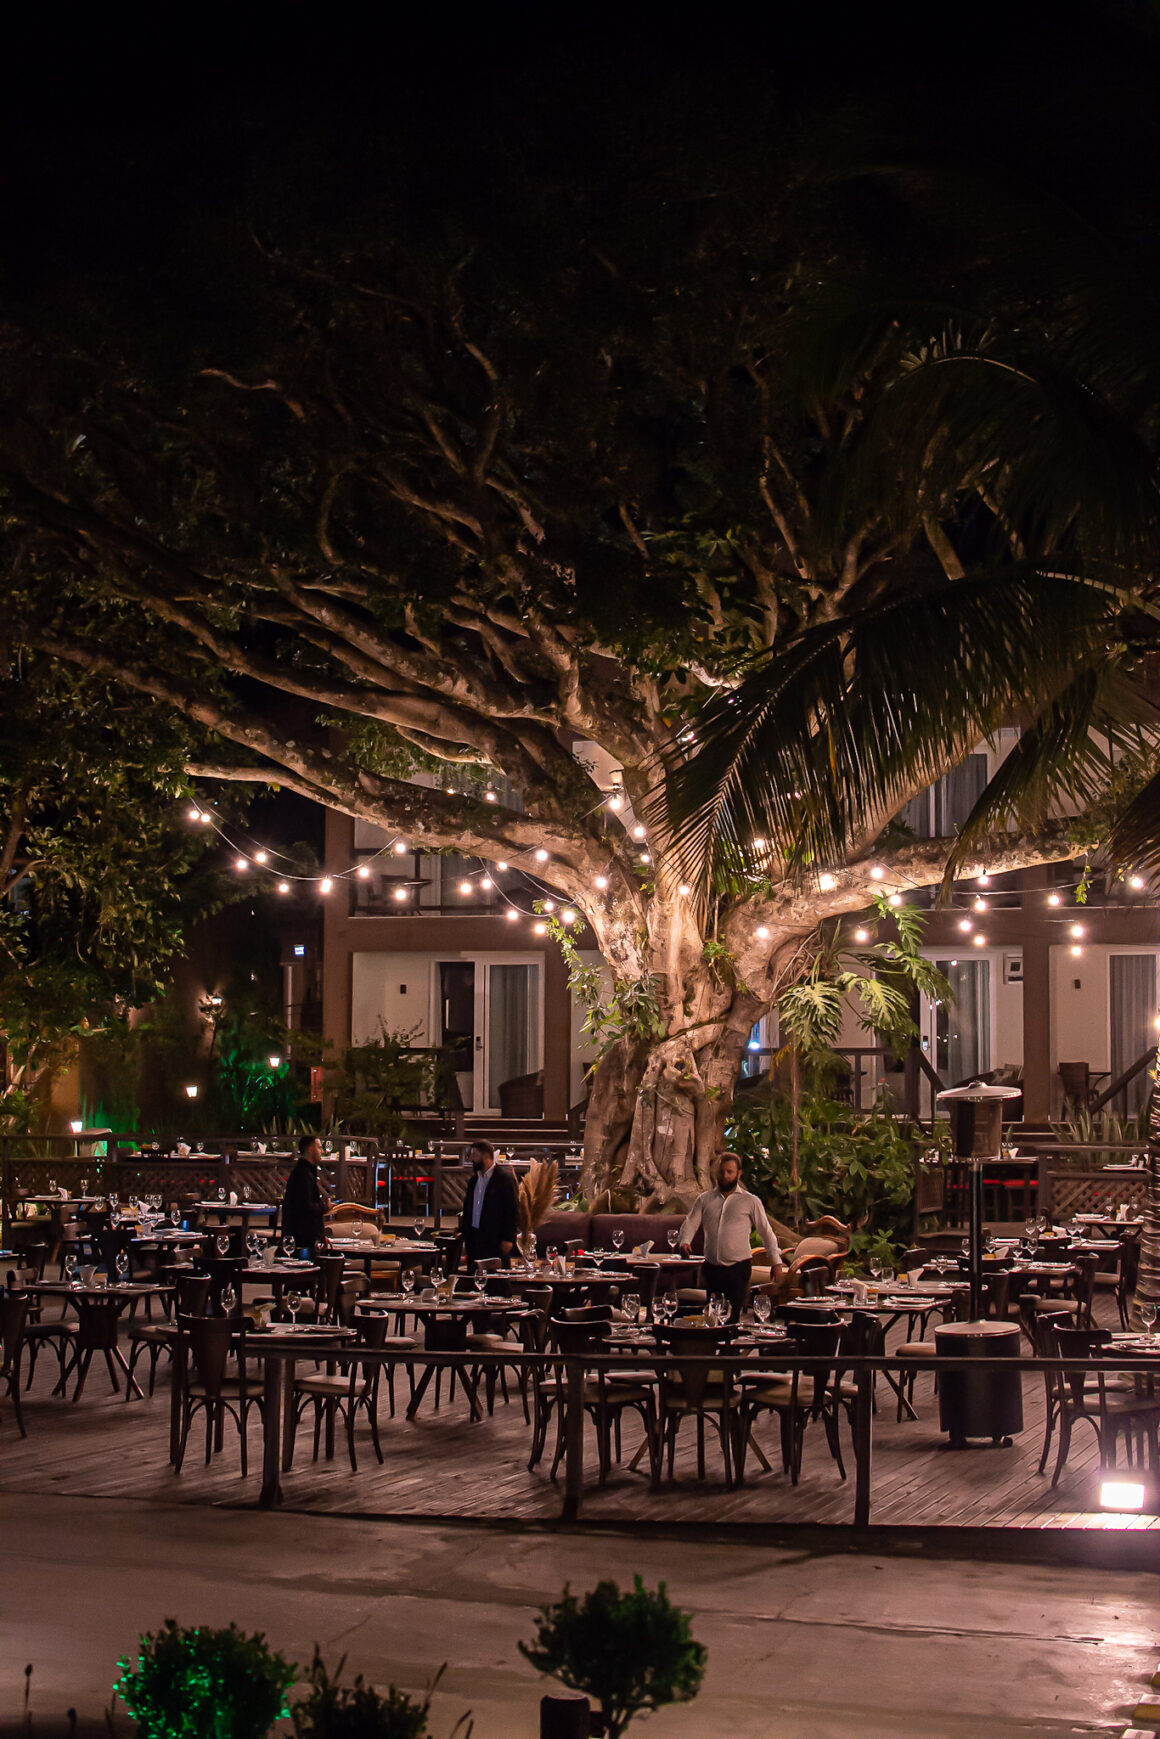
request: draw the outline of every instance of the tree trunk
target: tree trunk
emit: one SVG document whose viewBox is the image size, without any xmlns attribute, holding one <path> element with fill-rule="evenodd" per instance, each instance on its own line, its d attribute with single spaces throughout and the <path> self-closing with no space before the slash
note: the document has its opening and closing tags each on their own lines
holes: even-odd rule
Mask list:
<svg viewBox="0 0 1160 1739">
<path fill-rule="evenodd" d="M 697 1193 L 711 1185 L 713 1158 L 723 1144 L 724 1130 L 750 1031 L 765 1006 L 745 990 L 712 984 L 704 973 L 687 986 L 667 1037 L 651 1043 L 619 1040 L 598 1063 L 594 1076 L 585 1133 L 583 1190 L 590 1200 L 608 1191 L 629 1205 L 651 1211 L 685 1211 Z M 692 1022 L 684 1010 L 702 1008 L 707 1000 L 712 1007 Z"/>
</svg>

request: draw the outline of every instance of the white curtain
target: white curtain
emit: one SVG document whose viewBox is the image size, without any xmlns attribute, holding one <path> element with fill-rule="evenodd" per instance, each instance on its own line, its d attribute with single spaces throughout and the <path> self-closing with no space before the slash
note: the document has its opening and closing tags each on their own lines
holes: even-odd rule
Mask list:
<svg viewBox="0 0 1160 1739">
<path fill-rule="evenodd" d="M 498 1090 L 501 1083 L 531 1072 L 539 1066 L 534 1021 L 537 1009 L 538 966 L 519 964 L 494 964 L 489 969 L 488 1105 L 495 1107 L 500 1103 Z"/>
<path fill-rule="evenodd" d="M 1142 954 L 1111 954 L 1110 959 L 1110 1068 L 1113 1081 L 1145 1052 L 1154 1049 L 1156 1044 L 1155 1018 L 1157 1010 L 1157 965 L 1155 953 Z M 1111 1110 L 1136 1112 L 1146 1104 L 1150 1083 L 1147 1069 L 1142 1069 L 1117 1098 Z"/>
</svg>

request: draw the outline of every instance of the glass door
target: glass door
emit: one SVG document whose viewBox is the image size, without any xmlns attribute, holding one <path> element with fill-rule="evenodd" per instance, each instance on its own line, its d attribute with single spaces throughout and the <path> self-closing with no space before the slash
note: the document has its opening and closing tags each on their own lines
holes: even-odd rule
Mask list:
<svg viewBox="0 0 1160 1739">
<path fill-rule="evenodd" d="M 531 1074 L 540 1069 L 539 964 L 500 962 L 486 965 L 485 1056 L 486 1107 L 497 1111 L 501 1108 L 500 1086 Z"/>
<path fill-rule="evenodd" d="M 1109 955 L 1110 1074 L 1112 1083 L 1146 1054 L 1150 1057 L 1156 1049 L 1157 961 L 1155 953 L 1117 954 Z M 1137 1113 L 1147 1104 L 1151 1082 L 1148 1067 L 1144 1066 L 1115 1097 L 1110 1108 L 1119 1113 Z"/>
<path fill-rule="evenodd" d="M 970 1081 L 990 1068 L 991 1038 L 991 962 L 986 959 L 959 959 L 945 958 L 934 961 L 938 969 L 947 978 L 952 990 L 952 1001 L 928 1002 L 926 1020 L 929 1056 L 945 1088 Z"/>
<path fill-rule="evenodd" d="M 452 1068 L 457 1078 L 464 1109 L 471 1110 L 480 1102 L 475 1091 L 476 1062 L 475 1053 L 480 1043 L 476 1020 L 476 964 L 472 960 L 439 961 L 439 1006 L 438 1021 L 439 1043 L 449 1051 Z"/>
</svg>

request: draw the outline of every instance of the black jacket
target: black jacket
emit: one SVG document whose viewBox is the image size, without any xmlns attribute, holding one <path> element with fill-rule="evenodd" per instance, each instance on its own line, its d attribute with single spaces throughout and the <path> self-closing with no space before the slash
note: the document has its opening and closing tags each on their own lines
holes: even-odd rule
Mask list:
<svg viewBox="0 0 1160 1739">
<path fill-rule="evenodd" d="M 475 1174 L 467 1189 L 460 1221 L 468 1261 L 500 1257 L 502 1243 L 514 1244 L 518 1230 L 518 1189 L 514 1175 L 508 1167 L 497 1163 L 493 1168 L 484 1196 L 479 1228 L 475 1229 L 472 1224 L 475 1193 L 482 1181 L 483 1173 Z"/>
<path fill-rule="evenodd" d="M 326 1199 L 319 1183 L 317 1167 L 301 1157 L 288 1178 L 282 1204 L 282 1234 L 292 1238 L 297 1246 L 311 1248 L 323 1241 L 325 1234 Z"/>
</svg>

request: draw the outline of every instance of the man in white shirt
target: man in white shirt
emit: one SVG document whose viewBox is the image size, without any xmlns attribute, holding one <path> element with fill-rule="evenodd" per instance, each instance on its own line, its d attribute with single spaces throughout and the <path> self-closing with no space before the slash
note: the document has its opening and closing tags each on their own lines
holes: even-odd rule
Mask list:
<svg viewBox="0 0 1160 1739">
<path fill-rule="evenodd" d="M 731 1320 L 737 1321 L 748 1297 L 752 1274 L 751 1233 L 756 1228 L 765 1249 L 774 1282 L 785 1273 L 776 1236 L 761 1201 L 741 1185 L 741 1159 L 733 1152 L 724 1152 L 719 1156 L 716 1188 L 698 1195 L 680 1230 L 680 1242 L 683 1253 L 690 1256 L 692 1240 L 699 1226 L 703 1230 L 704 1256 L 701 1285 L 710 1296 L 723 1293 L 731 1305 Z"/>
</svg>

